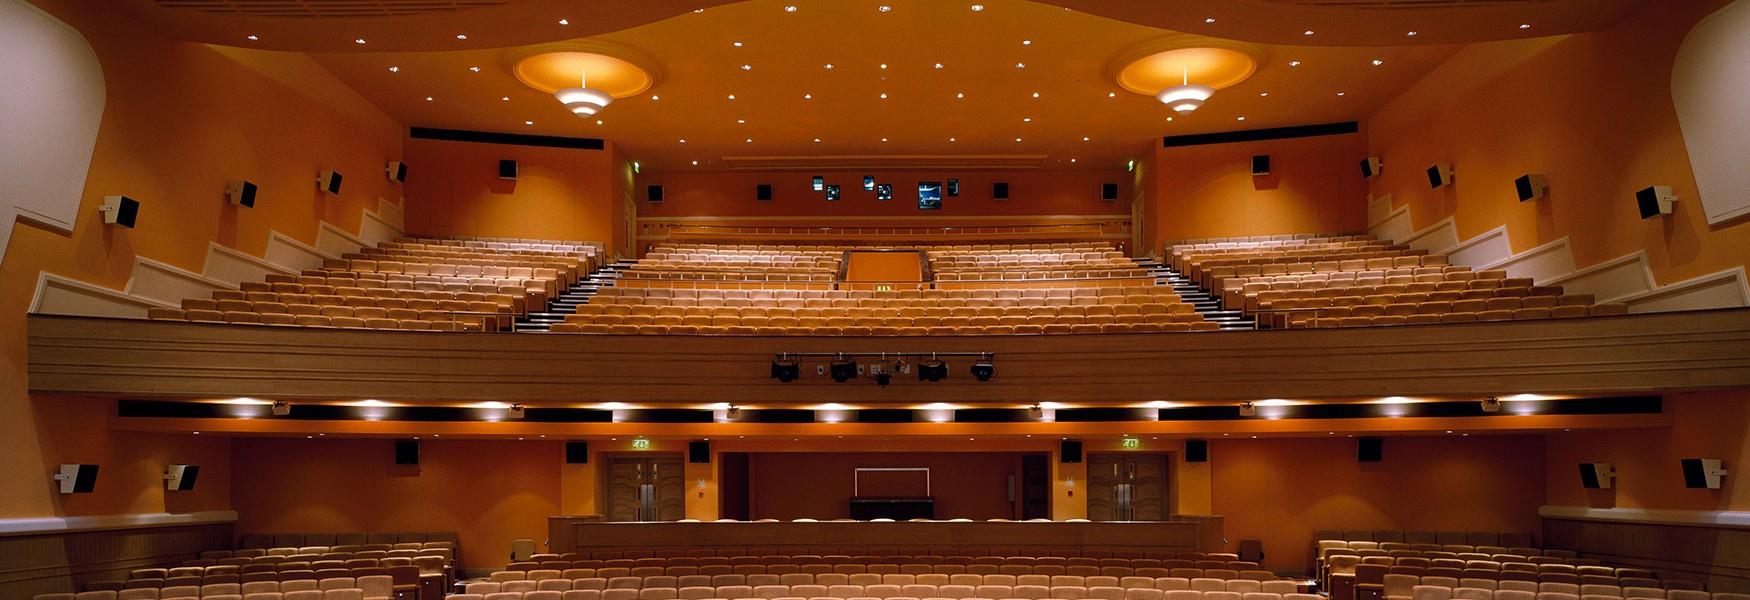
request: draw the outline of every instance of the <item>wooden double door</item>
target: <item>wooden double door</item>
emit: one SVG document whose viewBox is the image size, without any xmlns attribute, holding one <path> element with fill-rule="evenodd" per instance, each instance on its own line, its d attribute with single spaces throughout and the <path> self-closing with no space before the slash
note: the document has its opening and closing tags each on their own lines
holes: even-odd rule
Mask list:
<svg viewBox="0 0 1750 600">
<path fill-rule="evenodd" d="M 680 455 L 641 455 L 632 456 L 613 456 L 608 458 L 606 481 L 608 497 L 606 521 L 674 521 L 684 518 L 684 466 Z"/>
<path fill-rule="evenodd" d="M 1088 519 L 1095 521 L 1160 521 L 1168 518 L 1167 471 L 1169 455 L 1133 453 L 1105 453 L 1088 455 Z"/>
</svg>

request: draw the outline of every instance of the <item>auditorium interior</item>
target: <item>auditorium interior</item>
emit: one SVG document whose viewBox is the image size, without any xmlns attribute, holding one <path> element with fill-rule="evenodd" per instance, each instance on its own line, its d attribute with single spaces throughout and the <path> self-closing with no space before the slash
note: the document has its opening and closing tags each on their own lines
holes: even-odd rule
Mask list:
<svg viewBox="0 0 1750 600">
<path fill-rule="evenodd" d="M 0 0 L 0 512 L 0 600 L 1750 600 L 1750 168 L 1750 18 L 1747 0 Z"/>
</svg>

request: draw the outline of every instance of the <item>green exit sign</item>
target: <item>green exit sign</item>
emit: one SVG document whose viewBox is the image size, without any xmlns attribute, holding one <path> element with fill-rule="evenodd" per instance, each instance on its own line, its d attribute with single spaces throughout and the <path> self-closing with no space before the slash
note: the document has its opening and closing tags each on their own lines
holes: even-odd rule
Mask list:
<svg viewBox="0 0 1750 600">
<path fill-rule="evenodd" d="M 1123 449 L 1133 450 L 1136 449 L 1140 449 L 1141 445 L 1141 441 L 1139 438 L 1131 437 L 1126 437 L 1121 439 L 1121 445 Z"/>
<path fill-rule="evenodd" d="M 651 446 L 650 440 L 643 438 L 637 438 L 631 441 L 632 449 L 641 450 L 648 450 Z"/>
</svg>

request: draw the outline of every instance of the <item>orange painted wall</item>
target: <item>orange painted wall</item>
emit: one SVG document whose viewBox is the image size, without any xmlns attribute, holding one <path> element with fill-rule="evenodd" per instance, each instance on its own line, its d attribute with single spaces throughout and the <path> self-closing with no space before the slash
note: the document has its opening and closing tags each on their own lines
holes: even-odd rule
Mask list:
<svg viewBox="0 0 1750 600">
<path fill-rule="evenodd" d="M 828 171 L 752 173 L 734 172 L 674 172 L 642 174 L 636 179 L 640 218 L 720 216 L 753 217 L 982 217 L 1012 215 L 1127 215 L 1130 211 L 1130 175 L 1121 171 L 930 172 L 880 171 L 863 172 Z M 950 178 L 960 179 L 961 195 L 955 198 L 944 196 L 941 210 L 918 210 L 916 184 L 921 181 L 945 182 Z M 892 183 L 895 197 L 889 201 L 876 201 L 876 192 L 862 190 L 863 175 L 874 175 L 879 183 Z M 823 192 L 811 191 L 812 176 L 823 175 L 827 183 L 841 185 L 842 201 L 825 202 Z M 665 202 L 658 204 L 644 202 L 646 185 L 664 185 Z M 1118 201 L 1101 201 L 1101 183 L 1120 183 L 1120 193 Z M 755 200 L 755 186 L 764 183 L 773 184 L 773 201 L 762 202 Z M 1009 182 L 1009 200 L 992 199 L 992 183 L 1000 181 Z"/>
<path fill-rule="evenodd" d="M 1480 436 L 1394 437 L 1385 439 L 1383 462 L 1357 463 L 1355 439 L 1345 437 L 1284 439 L 1213 439 L 1210 446 L 1214 513 L 1225 517 L 1226 537 L 1236 544 L 1243 539 L 1262 539 L 1267 568 L 1286 570 L 1305 569 L 1314 530 L 1355 528 L 1382 529 L 1540 531 L 1537 509 L 1543 500 L 1542 436 Z"/>
<path fill-rule="evenodd" d="M 1745 465 L 1750 465 L 1750 390 L 1726 390 L 1667 395 L 1666 410 L 1674 416 L 1673 427 L 1632 431 L 1551 432 L 1547 440 L 1547 504 L 1607 508 L 1637 508 L 1717 511 L 1750 511 L 1750 479 L 1736 474 Z M 1686 489 L 1679 466 L 1682 458 L 1721 458 L 1730 474 L 1724 479 L 1721 490 Z M 1576 465 L 1582 462 L 1612 462 L 1619 476 L 1611 490 L 1588 490 L 1581 487 Z"/>
<path fill-rule="evenodd" d="M 405 142 L 409 167 L 408 197 L 407 226 L 410 232 L 425 234 L 512 237 L 616 243 L 624 227 L 614 216 L 624 213 L 615 194 L 615 150 L 584 150 L 407 138 Z M 498 162 L 502 159 L 518 161 L 517 180 L 498 179 Z"/>
<path fill-rule="evenodd" d="M 260 256 L 272 230 L 311 244 L 322 221 L 357 232 L 365 208 L 375 209 L 380 198 L 398 203 L 401 191 L 380 174 L 385 164 L 401 155 L 401 127 L 306 56 L 173 42 L 107 5 L 71 0 L 34 0 L 38 6 L 80 31 L 95 50 L 105 73 L 108 98 L 74 233 L 69 235 L 24 223 L 17 224 L 0 275 L 0 472 L 23 475 L 18 485 L 0 486 L 0 517 L 41 516 L 155 508 L 151 495 L 163 485 L 134 475 L 100 482 L 104 497 L 67 499 L 52 492 L 48 471 L 84 445 L 84 432 L 69 432 L 44 408 L 51 400 L 32 401 L 25 390 L 25 316 L 41 271 L 118 289 L 126 286 L 136 254 L 199 273 L 211 242 Z M 106 472 L 133 472 L 139 465 L 176 452 L 207 453 L 209 443 L 171 438 L 151 442 L 117 441 L 105 449 L 112 464 L 131 466 Z M 96 208 L 105 194 L 125 193 L 144 202 L 138 229 L 120 230 L 103 226 Z M 247 178 L 262 186 L 256 209 L 232 208 L 223 196 L 227 179 Z M 336 168 L 347 175 L 345 193 L 338 199 L 320 198 L 313 183 L 318 170 Z M 223 508 L 218 501 L 199 500 L 200 508 Z"/>
<path fill-rule="evenodd" d="M 71 516 L 155 513 L 179 513 L 229 509 L 231 505 L 231 439 L 212 435 L 133 433 L 119 434 L 106 427 L 115 410 L 115 401 L 77 397 L 44 395 L 32 399 L 37 431 L 46 440 L 41 452 L 51 464 L 71 463 L 100 465 L 97 485 L 92 493 L 60 496 L 61 515 Z M 165 490 L 164 471 L 168 464 L 200 465 L 195 490 L 173 492 Z"/>
<path fill-rule="evenodd" d="M 421 465 L 395 466 L 392 440 L 239 438 L 233 442 L 235 465 L 233 499 L 240 512 L 237 532 L 458 531 L 467 568 L 481 568 L 502 565 L 514 538 L 545 539 L 548 516 L 560 513 L 560 469 L 563 462 L 563 445 L 557 441 L 445 441 L 426 439 L 421 442 Z"/>
<path fill-rule="evenodd" d="M 1143 180 L 1154 180 L 1154 194 L 1145 194 L 1145 246 L 1155 253 L 1168 241 L 1198 238 L 1320 232 L 1357 231 L 1365 228 L 1365 186 L 1356 166 L 1365 153 L 1367 140 L 1361 133 L 1307 138 L 1152 149 L 1148 158 L 1155 170 Z M 1271 156 L 1271 175 L 1254 177 L 1251 173 L 1251 157 L 1262 154 Z"/>
<path fill-rule="evenodd" d="M 1418 230 L 1453 215 L 1462 241 L 1505 224 L 1515 253 L 1567 236 L 1578 266 L 1582 268 L 1644 249 L 1657 282 L 1668 283 L 1743 265 L 1750 256 L 1750 228 L 1743 221 L 1710 228 L 1697 201 L 1696 185 L 1675 112 L 1670 81 L 1675 53 L 1691 26 L 1725 1 L 1650 3 L 1612 29 L 1596 33 L 1474 45 L 1464 49 L 1368 121 L 1369 146 L 1385 163 L 1383 174 L 1370 187 L 1375 196 L 1391 194 L 1393 206 L 1407 206 Z M 1633 200 L 1633 191 L 1653 184 L 1671 185 L 1681 200 L 1670 218 L 1642 221 Z M 1528 172 L 1547 175 L 1551 191 L 1543 201 L 1520 203 L 1513 192 L 1513 179 Z M 1438 162 L 1455 166 L 1455 185 L 1439 191 L 1428 189 L 1422 170 Z"/>
<path fill-rule="evenodd" d="M 1014 453 L 840 453 L 759 453 L 750 456 L 751 517 L 787 520 L 798 518 L 849 518 L 848 500 L 852 495 L 854 469 L 870 467 L 923 467 L 931 469 L 931 495 L 935 498 L 936 518 L 965 518 L 976 519 L 1009 518 L 1013 516 L 1008 499 L 1008 479 L 1010 475 L 1019 476 L 1019 455 Z"/>
</svg>

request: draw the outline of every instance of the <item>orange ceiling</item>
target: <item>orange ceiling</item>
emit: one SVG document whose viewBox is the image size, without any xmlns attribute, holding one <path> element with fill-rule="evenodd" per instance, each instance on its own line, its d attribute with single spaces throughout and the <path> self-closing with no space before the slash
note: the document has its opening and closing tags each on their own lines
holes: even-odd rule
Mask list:
<svg viewBox="0 0 1750 600">
<path fill-rule="evenodd" d="M 315 54 L 318 60 L 394 118 L 407 125 L 607 138 L 650 170 L 723 169 L 725 156 L 931 155 L 1045 155 L 1047 168 L 1114 168 L 1138 156 L 1160 136 L 1362 119 L 1456 52 L 1457 46 L 1341 47 L 1264 45 L 1262 63 L 1252 78 L 1220 92 L 1197 113 L 1168 122 L 1169 110 L 1152 97 L 1125 91 L 1110 77 L 1111 62 L 1149 41 L 1179 34 L 1025 0 L 983 0 L 977 13 L 967 3 L 936 0 L 752 0 L 704 10 L 588 39 L 637 50 L 662 72 L 651 89 L 637 97 L 617 100 L 593 120 L 573 118 L 551 96 L 520 84 L 509 71 L 514 49 L 431 52 Z"/>
</svg>

